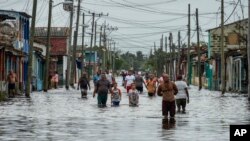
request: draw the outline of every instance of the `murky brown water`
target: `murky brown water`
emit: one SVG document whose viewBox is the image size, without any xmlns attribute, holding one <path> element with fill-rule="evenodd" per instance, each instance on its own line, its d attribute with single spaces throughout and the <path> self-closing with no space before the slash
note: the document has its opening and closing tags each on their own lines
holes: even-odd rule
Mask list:
<svg viewBox="0 0 250 141">
<path fill-rule="evenodd" d="M 120 107 L 110 107 L 110 100 L 107 108 L 97 108 L 97 100 L 92 98 L 89 92 L 88 100 L 80 99 L 80 92 L 75 90 L 65 91 L 63 89 L 53 90 L 47 94 L 40 92 L 36 92 L 32 94 L 31 99 L 20 98 L 16 98 L 9 101 L 0 103 L 0 140 L 24 140 L 22 141 L 35 140 L 57 140 L 80 141 L 84 140 L 91 141 L 108 141 L 106 140 L 119 141 L 136 141 L 140 140 L 144 141 L 171 140 L 177 141 L 182 140 L 188 141 L 191 140 L 197 141 L 201 140 L 206 141 L 216 140 L 220 141 L 225 140 L 229 140 L 229 124 L 250 124 L 250 105 L 247 99 L 246 95 L 231 94 L 227 94 L 222 98 L 218 92 L 210 92 L 206 90 L 198 91 L 195 86 L 190 88 L 190 104 L 187 105 L 187 114 L 176 114 L 176 123 L 172 124 L 162 119 L 161 112 L 161 97 L 149 98 L 146 94 L 140 95 L 140 107 L 129 107 L 127 97 L 124 92 Z"/>
</svg>

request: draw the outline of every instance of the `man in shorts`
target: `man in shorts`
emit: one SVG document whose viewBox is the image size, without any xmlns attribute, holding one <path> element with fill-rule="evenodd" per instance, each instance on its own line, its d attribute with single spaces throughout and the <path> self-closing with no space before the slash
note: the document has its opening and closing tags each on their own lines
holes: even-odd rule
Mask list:
<svg viewBox="0 0 250 141">
<path fill-rule="evenodd" d="M 17 82 L 17 78 L 15 73 L 11 70 L 10 72 L 9 70 L 9 73 L 7 77 L 8 87 L 8 96 L 11 97 L 15 97 L 16 93 L 16 88 L 15 83 Z"/>
<path fill-rule="evenodd" d="M 165 118 L 168 118 L 168 113 L 170 113 L 170 119 L 174 119 L 175 115 L 175 106 L 176 108 L 175 100 L 175 96 L 178 92 L 177 85 L 176 87 L 175 83 L 170 81 L 169 79 L 169 75 L 165 74 L 162 76 L 164 81 L 163 83 L 159 85 L 157 93 L 158 95 L 163 97 L 162 104 L 162 113 Z"/>
<path fill-rule="evenodd" d="M 135 83 L 137 91 L 139 91 L 140 95 L 141 94 L 143 93 L 143 83 L 146 87 L 145 81 L 144 83 L 143 77 L 142 77 L 140 72 L 138 72 L 138 73 L 135 77 Z"/>
</svg>

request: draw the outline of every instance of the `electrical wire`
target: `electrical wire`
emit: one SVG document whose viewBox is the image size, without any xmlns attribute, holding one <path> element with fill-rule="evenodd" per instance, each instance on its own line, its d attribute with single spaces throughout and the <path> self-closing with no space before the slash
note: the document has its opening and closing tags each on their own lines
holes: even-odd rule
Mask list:
<svg viewBox="0 0 250 141">
<path fill-rule="evenodd" d="M 228 21 L 235 11 L 240 1 L 241 0 L 238 0 L 238 1 L 235 6 L 234 8 L 228 17 L 224 22 L 225 23 Z"/>
</svg>

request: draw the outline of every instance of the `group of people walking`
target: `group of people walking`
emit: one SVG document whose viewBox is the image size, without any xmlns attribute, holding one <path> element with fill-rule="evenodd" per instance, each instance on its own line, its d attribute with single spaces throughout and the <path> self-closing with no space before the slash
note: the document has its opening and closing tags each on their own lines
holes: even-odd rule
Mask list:
<svg viewBox="0 0 250 141">
<path fill-rule="evenodd" d="M 177 81 L 174 82 L 170 81 L 168 74 L 163 73 L 159 79 L 152 74 L 146 74 L 144 78 L 142 76 L 140 72 L 135 74 L 131 71 L 128 71 L 128 74 L 122 73 L 123 81 L 123 85 L 126 90 L 130 106 L 139 106 L 139 95 L 143 93 L 143 87 L 145 86 L 148 92 L 148 96 L 152 97 L 156 95 L 162 96 L 162 115 L 167 118 L 170 114 L 170 118 L 174 118 L 177 106 L 177 112 L 181 112 L 185 113 L 186 109 L 186 104 L 189 103 L 189 95 L 186 82 L 182 80 L 182 75 L 177 76 Z M 93 97 L 97 95 L 98 107 L 106 107 L 107 100 L 108 98 L 108 94 L 111 93 L 111 102 L 112 106 L 119 106 L 120 102 L 122 98 L 122 94 L 113 75 L 109 71 L 103 72 L 98 71 L 93 78 L 94 86 Z M 85 71 L 79 79 L 78 84 L 78 90 L 80 87 L 82 98 L 87 98 L 87 91 L 91 89 L 88 76 Z M 7 77 L 9 97 L 14 97 L 15 93 L 15 84 L 17 80 L 15 73 L 12 71 L 10 71 Z M 54 87 L 57 89 L 58 75 L 56 71 L 53 77 Z"/>
<path fill-rule="evenodd" d="M 148 96 L 152 97 L 157 95 L 162 97 L 162 114 L 166 119 L 170 115 L 170 119 L 174 119 L 176 111 L 177 106 L 177 112 L 181 112 L 185 113 L 186 109 L 185 108 L 187 103 L 189 103 L 189 98 L 188 87 L 185 81 L 183 81 L 181 75 L 177 76 L 177 81 L 174 82 L 170 81 L 168 74 L 163 73 L 159 79 L 152 74 L 145 75 L 145 80 L 141 75 L 141 73 L 133 74 L 132 70 L 127 73 L 128 74 L 122 73 L 123 81 L 123 85 L 126 90 L 130 106 L 139 106 L 139 95 L 143 93 L 143 87 L 145 86 L 148 92 Z M 99 72 L 93 77 L 94 87 L 93 97 L 97 96 L 97 102 L 99 107 L 106 107 L 108 97 L 108 93 L 111 93 L 111 102 L 112 106 L 119 106 L 122 96 L 121 90 L 118 87 L 114 77 L 107 71 L 104 73 Z M 83 73 L 82 77 L 80 78 L 78 83 L 78 87 L 81 86 L 82 98 L 86 98 L 87 94 L 87 90 L 90 86 L 86 73 Z"/>
</svg>

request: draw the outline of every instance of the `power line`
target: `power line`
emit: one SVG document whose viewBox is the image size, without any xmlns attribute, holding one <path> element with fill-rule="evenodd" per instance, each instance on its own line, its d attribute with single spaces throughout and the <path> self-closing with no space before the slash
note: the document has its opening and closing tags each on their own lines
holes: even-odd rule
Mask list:
<svg viewBox="0 0 250 141">
<path fill-rule="evenodd" d="M 228 17 L 225 21 L 224 23 L 226 23 L 228 21 L 235 11 L 240 1 L 241 0 L 238 0 L 238 1 L 235 6 L 234 8 Z"/>
</svg>

